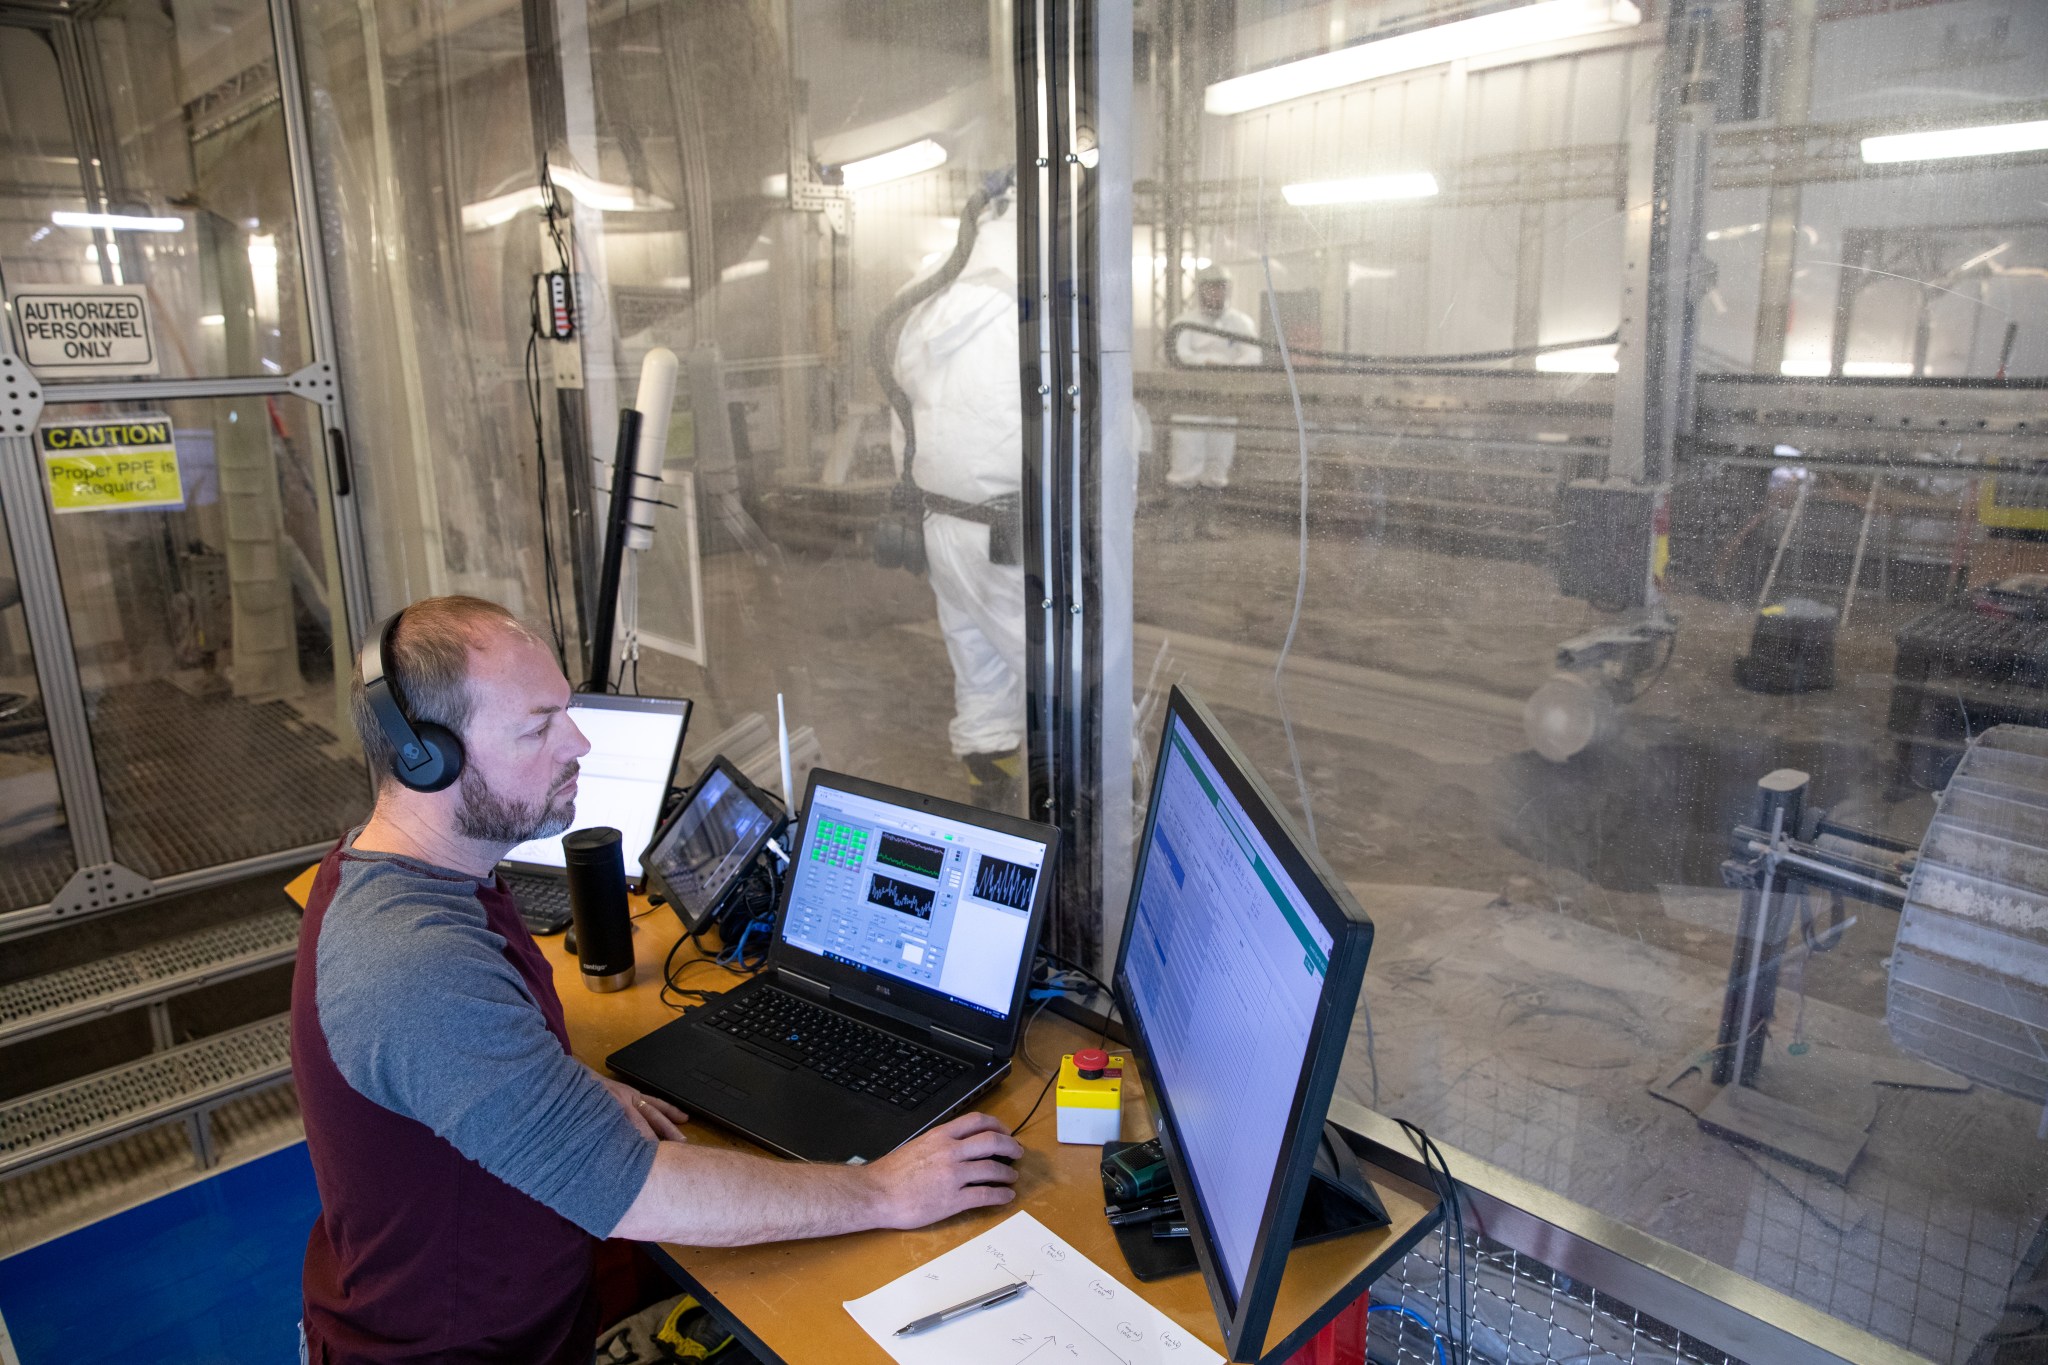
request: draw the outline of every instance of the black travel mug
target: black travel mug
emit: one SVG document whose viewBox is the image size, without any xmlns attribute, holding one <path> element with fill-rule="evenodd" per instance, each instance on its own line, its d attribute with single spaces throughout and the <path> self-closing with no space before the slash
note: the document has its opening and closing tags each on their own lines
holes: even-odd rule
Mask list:
<svg viewBox="0 0 2048 1365">
<path fill-rule="evenodd" d="M 635 963 L 630 916 L 621 847 L 622 835 L 615 827 L 593 827 L 573 832 L 563 838 L 569 899 L 583 981 L 588 989 L 601 993 L 621 990 L 633 984 Z"/>
</svg>

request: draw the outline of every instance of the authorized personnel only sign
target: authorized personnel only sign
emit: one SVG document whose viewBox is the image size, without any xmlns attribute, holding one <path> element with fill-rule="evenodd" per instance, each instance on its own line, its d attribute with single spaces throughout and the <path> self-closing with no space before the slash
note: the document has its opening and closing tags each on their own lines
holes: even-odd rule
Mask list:
<svg viewBox="0 0 2048 1365">
<path fill-rule="evenodd" d="M 22 342 L 23 357 L 40 378 L 155 375 L 160 369 L 147 293 L 142 285 L 58 286 L 24 285 L 11 290 L 11 303 Z"/>
<path fill-rule="evenodd" d="M 122 418 L 45 424 L 38 429 L 37 440 L 42 455 L 53 508 L 56 513 L 136 509 L 183 505 L 184 497 L 170 417 L 157 414 L 139 414 Z"/>
</svg>

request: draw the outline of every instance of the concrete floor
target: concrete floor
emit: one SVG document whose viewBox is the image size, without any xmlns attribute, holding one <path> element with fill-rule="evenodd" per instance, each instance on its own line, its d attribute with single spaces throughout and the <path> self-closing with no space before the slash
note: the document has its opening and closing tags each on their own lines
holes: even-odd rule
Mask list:
<svg viewBox="0 0 2048 1365">
<path fill-rule="evenodd" d="M 1366 992 L 1375 1009 L 1380 1108 L 1421 1122 L 1449 1142 L 1940 1361 L 1961 1361 L 1995 1315 L 2016 1255 L 2048 1208 L 2048 1144 L 2035 1139 L 2039 1110 L 1980 1087 L 1958 1094 L 1823 1081 L 1818 1074 L 1891 1052 L 1881 1024 L 1894 915 L 1864 905 L 1837 951 L 1788 968 L 1768 1071 L 1774 1091 L 1871 1122 L 1869 1144 L 1845 1186 L 1711 1136 L 1647 1088 L 1712 1039 L 1729 961 L 1736 901 L 1717 877 L 1728 830 L 1766 770 L 1793 765 L 1814 773 L 1813 800 L 1870 827 L 1916 840 L 1932 807 L 1925 793 L 1894 791 L 1884 723 L 1895 627 L 1925 607 L 1862 593 L 1838 650 L 1838 687 L 1802 697 L 1759 697 L 1734 688 L 1729 668 L 1748 643 L 1747 608 L 1677 595 L 1682 628 L 1674 658 L 1604 751 L 1555 767 L 1526 749 L 1521 703 L 1548 676 L 1556 643 L 1609 619 L 1558 594 L 1541 566 L 1316 529 L 1301 628 L 1285 678 L 1291 754 L 1271 673 L 1293 600 L 1296 548 L 1292 523 L 1224 522 L 1215 540 L 1194 539 L 1167 508 L 1140 518 L 1135 672 L 1200 690 L 1299 816 L 1296 753 L 1322 850 L 1379 924 Z M 752 562 L 730 552 L 706 558 L 708 670 L 651 653 L 642 660 L 641 688 L 696 697 L 699 738 L 786 694 L 792 723 L 815 726 L 827 765 L 966 800 L 973 794 L 945 742 L 952 683 L 925 584 L 850 554 Z M 1347 1094 L 1372 1101 L 1361 1030 L 1341 1081 Z M 1806 1055 L 1786 1053 L 1804 970 Z"/>
</svg>

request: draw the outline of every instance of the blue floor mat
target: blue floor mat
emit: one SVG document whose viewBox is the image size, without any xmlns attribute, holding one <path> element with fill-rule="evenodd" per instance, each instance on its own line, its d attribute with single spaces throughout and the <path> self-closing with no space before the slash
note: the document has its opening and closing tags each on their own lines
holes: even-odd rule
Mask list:
<svg viewBox="0 0 2048 1365">
<path fill-rule="evenodd" d="M 302 1142 L 0 1261 L 0 1312 L 22 1365 L 83 1365 L 87 1362 L 193 1362 L 208 1365 L 295 1365 L 304 1249 L 319 1203 L 306 1147 Z"/>
</svg>

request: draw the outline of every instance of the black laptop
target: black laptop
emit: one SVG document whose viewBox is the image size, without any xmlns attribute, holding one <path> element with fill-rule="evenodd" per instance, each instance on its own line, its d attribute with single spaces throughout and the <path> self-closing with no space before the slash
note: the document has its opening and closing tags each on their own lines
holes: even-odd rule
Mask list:
<svg viewBox="0 0 2048 1365">
<path fill-rule="evenodd" d="M 806 792 L 802 828 L 763 972 L 704 1006 L 609 1056 L 612 1071 L 700 1116 L 716 1120 L 773 1150 L 805 1160 L 841 1162 L 879 1158 L 957 1110 L 1007 1075 L 1019 1036 L 1026 984 L 1045 914 L 1059 832 L 1054 827 L 815 769 Z"/>
</svg>

